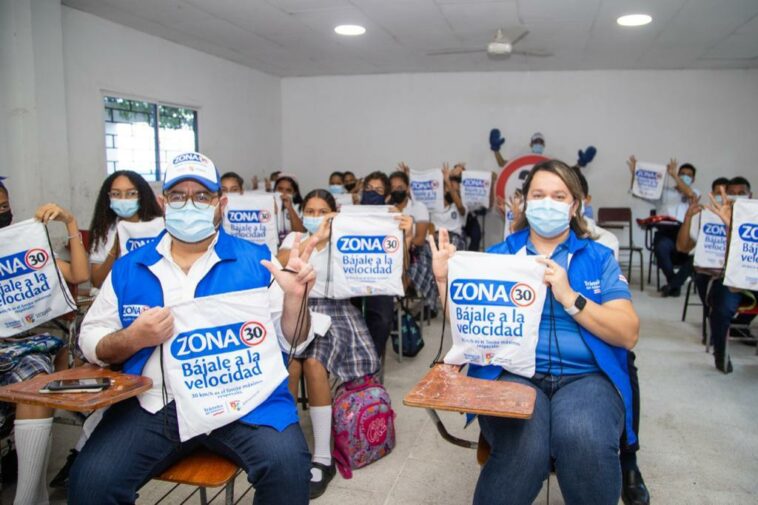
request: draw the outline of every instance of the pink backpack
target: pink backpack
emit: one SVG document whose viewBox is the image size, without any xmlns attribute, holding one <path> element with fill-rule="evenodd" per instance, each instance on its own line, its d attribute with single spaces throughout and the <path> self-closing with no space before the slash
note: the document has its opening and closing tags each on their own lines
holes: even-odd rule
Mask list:
<svg viewBox="0 0 758 505">
<path fill-rule="evenodd" d="M 341 385 L 337 390 L 333 405 L 333 414 L 332 433 L 334 441 L 333 457 L 340 474 L 347 480 L 353 476 L 351 469 L 361 468 L 389 454 L 395 445 L 394 412 L 391 407 L 390 398 L 384 387 L 370 375 Z"/>
</svg>

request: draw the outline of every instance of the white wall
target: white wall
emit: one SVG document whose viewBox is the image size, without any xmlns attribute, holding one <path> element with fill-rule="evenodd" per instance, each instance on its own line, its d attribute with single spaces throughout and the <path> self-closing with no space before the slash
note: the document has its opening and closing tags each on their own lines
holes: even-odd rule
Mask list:
<svg viewBox="0 0 758 505">
<path fill-rule="evenodd" d="M 195 107 L 199 109 L 199 149 L 213 160 L 220 171 L 235 170 L 246 178 L 279 168 L 281 160 L 281 103 L 279 79 L 201 52 L 157 38 L 76 10 L 63 7 L 63 47 L 68 118 L 68 136 L 72 177 L 73 207 L 83 226 L 88 226 L 97 193 L 106 174 L 102 94 L 107 92 Z"/>
<path fill-rule="evenodd" d="M 6 182 L 10 192 L 12 207 L 17 220 L 30 218 L 36 206 L 47 201 L 55 201 L 67 207 L 71 204 L 70 177 L 68 158 L 66 108 L 62 51 L 61 6 L 59 0 L 0 0 L 0 174 L 9 178 Z"/>
<path fill-rule="evenodd" d="M 638 215 L 647 214 L 648 205 L 627 195 L 628 175 L 624 160 L 632 153 L 647 161 L 666 161 L 673 155 L 681 162 L 690 161 L 698 168 L 696 186 L 705 191 L 715 176 L 745 174 L 758 184 L 758 144 L 754 135 L 758 128 L 758 71 L 719 71 L 623 71 L 408 74 L 372 76 L 289 78 L 282 80 L 283 162 L 285 169 L 301 175 L 304 188 L 325 187 L 329 171 L 350 169 L 361 175 L 374 169 L 390 171 L 402 159 L 413 167 L 428 168 L 439 166 L 442 161 L 467 161 L 470 168 L 498 169 L 488 146 L 488 130 L 498 126 L 507 140 L 503 152 L 510 158 L 527 150 L 530 133 L 538 130 L 546 134 L 547 154 L 574 163 L 577 150 L 591 144 L 598 148 L 598 156 L 586 171 L 595 206 L 632 206 Z"/>
</svg>

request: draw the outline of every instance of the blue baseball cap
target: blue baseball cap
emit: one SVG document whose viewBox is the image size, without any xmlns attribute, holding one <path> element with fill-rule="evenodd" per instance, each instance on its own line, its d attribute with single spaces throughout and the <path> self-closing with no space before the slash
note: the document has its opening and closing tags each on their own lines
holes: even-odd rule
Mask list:
<svg viewBox="0 0 758 505">
<path fill-rule="evenodd" d="M 167 168 L 164 176 L 163 189 L 164 191 L 185 180 L 193 180 L 201 184 L 213 192 L 218 192 L 220 188 L 220 177 L 213 162 L 203 154 L 196 152 L 186 152 L 175 157 Z"/>
</svg>

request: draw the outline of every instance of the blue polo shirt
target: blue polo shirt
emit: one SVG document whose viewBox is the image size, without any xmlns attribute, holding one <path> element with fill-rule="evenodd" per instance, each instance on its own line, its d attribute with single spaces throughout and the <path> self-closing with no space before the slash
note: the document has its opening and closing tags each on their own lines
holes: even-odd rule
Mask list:
<svg viewBox="0 0 758 505">
<path fill-rule="evenodd" d="M 536 349 L 536 373 L 559 375 L 570 375 L 592 373 L 597 373 L 601 371 L 591 351 L 582 336 L 577 323 L 554 297 L 551 288 L 548 288 L 539 328 L 539 337 Z M 602 303 L 618 299 L 631 299 L 631 294 L 626 283 L 621 280 L 621 271 L 617 261 L 611 256 L 607 256 L 604 262 L 599 286 L 593 289 L 600 292 Z M 550 258 L 567 271 L 569 263 L 568 239 L 557 246 Z M 529 239 L 526 245 L 526 254 L 535 255 L 539 254 Z"/>
</svg>

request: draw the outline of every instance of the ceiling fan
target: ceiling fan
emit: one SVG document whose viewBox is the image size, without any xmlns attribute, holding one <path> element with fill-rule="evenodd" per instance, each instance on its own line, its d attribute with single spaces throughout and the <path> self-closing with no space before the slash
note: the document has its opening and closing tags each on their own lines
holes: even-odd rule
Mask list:
<svg viewBox="0 0 758 505">
<path fill-rule="evenodd" d="M 497 57 L 506 58 L 513 54 L 534 57 L 549 57 L 554 55 L 546 50 L 514 50 L 513 48 L 517 43 L 525 38 L 529 34 L 529 30 L 523 30 L 514 40 L 509 40 L 504 34 L 503 29 L 498 29 L 496 34 L 493 40 L 489 42 L 485 48 L 471 49 L 448 49 L 428 52 L 427 56 L 450 55 L 477 53 L 484 52 L 493 57 Z"/>
</svg>

